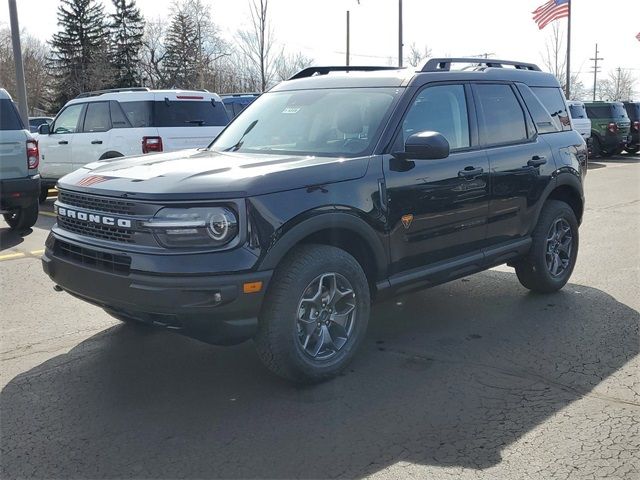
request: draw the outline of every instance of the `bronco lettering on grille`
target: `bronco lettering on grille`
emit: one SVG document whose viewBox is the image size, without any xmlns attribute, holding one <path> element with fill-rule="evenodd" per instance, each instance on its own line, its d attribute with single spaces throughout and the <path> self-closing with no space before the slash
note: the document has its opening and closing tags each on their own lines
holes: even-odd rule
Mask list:
<svg viewBox="0 0 640 480">
<path fill-rule="evenodd" d="M 54 206 L 55 211 L 59 216 L 85 221 L 91 223 L 109 226 L 116 226 L 119 228 L 125 228 L 127 229 L 132 228 L 132 220 L 89 213 L 78 211 L 63 207 Z"/>
</svg>

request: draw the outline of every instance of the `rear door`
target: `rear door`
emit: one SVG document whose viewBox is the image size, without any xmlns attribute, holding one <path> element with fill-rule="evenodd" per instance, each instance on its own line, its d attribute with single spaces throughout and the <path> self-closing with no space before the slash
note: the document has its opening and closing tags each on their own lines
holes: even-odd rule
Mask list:
<svg viewBox="0 0 640 480">
<path fill-rule="evenodd" d="M 229 116 L 223 102 L 208 93 L 192 92 L 179 93 L 169 92 L 160 92 L 155 95 L 155 101 L 153 107 L 154 124 L 158 130 L 158 134 L 162 139 L 164 151 L 170 151 L 193 148 L 200 148 L 208 146 L 215 137 L 219 134 L 229 121 Z"/>
<path fill-rule="evenodd" d="M 111 123 L 109 101 L 88 102 L 87 104 L 81 132 L 75 135 L 73 151 L 73 159 L 72 166 L 74 170 L 94 161 L 99 160 L 104 153 L 108 151 L 110 143 L 111 129 Z"/>
<path fill-rule="evenodd" d="M 0 99 L 0 179 L 22 178 L 28 176 L 28 170 L 26 150 L 26 144 L 27 136 L 23 123 L 15 106 L 11 100 L 7 99 Z"/>
<path fill-rule="evenodd" d="M 480 251 L 485 241 L 489 196 L 489 164 L 486 154 L 477 148 L 473 104 L 469 88 L 462 84 L 440 84 L 422 89 L 414 99 L 403 121 L 393 150 L 404 150 L 404 143 L 407 137 L 421 131 L 435 131 L 441 133 L 449 142 L 451 150 L 448 158 L 434 160 L 398 159 L 388 155 L 384 161 L 390 235 L 391 274 L 419 268 L 444 260 Z"/>
<path fill-rule="evenodd" d="M 508 84 L 479 83 L 472 85 L 478 113 L 480 143 L 485 147 L 489 160 L 491 175 L 491 186 L 487 233 L 487 246 L 493 246 L 527 236 L 539 199 L 551 177 L 554 163 L 550 147 L 538 134 L 529 114 L 513 86 Z M 553 128 L 550 118 L 548 128 Z"/>
<path fill-rule="evenodd" d="M 85 106 L 85 103 L 77 103 L 66 106 L 58 115 L 52 124 L 49 135 L 39 135 L 38 138 L 40 153 L 40 173 L 43 178 L 52 179 L 58 179 L 73 170 L 73 165 L 72 161 L 75 138 L 80 128 Z"/>
</svg>

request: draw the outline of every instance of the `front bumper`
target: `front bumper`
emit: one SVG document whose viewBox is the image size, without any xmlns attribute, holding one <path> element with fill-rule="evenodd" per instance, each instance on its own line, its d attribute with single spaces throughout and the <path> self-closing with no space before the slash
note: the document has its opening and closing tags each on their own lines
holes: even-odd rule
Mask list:
<svg viewBox="0 0 640 480">
<path fill-rule="evenodd" d="M 9 211 L 27 207 L 38 201 L 40 190 L 40 175 L 35 175 L 23 178 L 0 180 L 0 209 Z"/>
<path fill-rule="evenodd" d="M 133 253 L 112 252 L 89 245 L 73 244 L 50 235 L 41 263 L 45 273 L 65 291 L 88 302 L 103 308 L 116 317 L 124 317 L 166 328 L 215 344 L 234 344 L 253 337 L 257 331 L 259 313 L 272 271 L 253 272 L 230 274 L 167 275 L 156 272 L 119 269 L 112 266 L 123 264 L 121 259 L 137 255 Z M 244 293 L 244 283 L 262 282 L 262 289 L 256 293 Z"/>
</svg>

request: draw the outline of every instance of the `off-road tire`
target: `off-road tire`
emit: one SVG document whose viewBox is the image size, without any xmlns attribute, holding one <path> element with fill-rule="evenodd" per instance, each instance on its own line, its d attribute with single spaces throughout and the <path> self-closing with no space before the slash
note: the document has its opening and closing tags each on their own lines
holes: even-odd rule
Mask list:
<svg viewBox="0 0 640 480">
<path fill-rule="evenodd" d="M 34 226 L 38 219 L 39 207 L 38 202 L 34 202 L 33 204 L 11 213 L 4 214 L 4 219 L 13 231 L 24 231 L 29 229 Z"/>
<path fill-rule="evenodd" d="M 46 187 L 42 187 L 39 196 L 39 202 L 40 204 L 45 203 L 48 197 L 48 188 Z"/>
<path fill-rule="evenodd" d="M 568 281 L 575 266 L 578 250 L 579 242 L 578 223 L 574 212 L 570 206 L 564 202 L 556 200 L 548 200 L 544 205 L 536 226 L 532 235 L 532 243 L 528 256 L 515 264 L 516 274 L 521 284 L 526 288 L 539 293 L 550 293 L 560 290 Z M 552 226 L 559 219 L 563 219 L 571 227 L 572 243 L 568 267 L 559 275 L 554 277 L 550 272 L 546 261 L 548 234 Z"/>
<path fill-rule="evenodd" d="M 317 383 L 334 377 L 341 372 L 352 359 L 366 332 L 370 311 L 370 291 L 366 276 L 360 264 L 344 250 L 331 246 L 310 244 L 297 247 L 289 253 L 277 268 L 270 282 L 259 320 L 259 331 L 254 339 L 259 358 L 273 373 L 296 383 Z M 355 294 L 354 302 L 356 307 L 353 328 L 345 344 L 332 357 L 325 360 L 319 360 L 309 357 L 299 345 L 298 334 L 296 330 L 299 302 L 312 279 L 329 272 L 335 272 L 348 280 Z"/>
</svg>

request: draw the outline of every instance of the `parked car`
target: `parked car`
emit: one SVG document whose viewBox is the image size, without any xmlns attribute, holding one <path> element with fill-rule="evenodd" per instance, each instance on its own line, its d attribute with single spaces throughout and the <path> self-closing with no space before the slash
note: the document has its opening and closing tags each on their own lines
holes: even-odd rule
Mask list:
<svg viewBox="0 0 640 480">
<path fill-rule="evenodd" d="M 569 110 L 574 129 L 581 134 L 589 146 L 591 139 L 591 131 L 592 127 L 591 122 L 587 115 L 584 103 L 579 101 L 568 101 Z"/>
<path fill-rule="evenodd" d="M 592 124 L 592 146 L 594 155 L 600 155 L 604 157 L 608 157 L 612 155 L 621 153 L 629 140 L 630 134 L 630 120 L 621 102 L 585 102 L 587 114 Z"/>
<path fill-rule="evenodd" d="M 0 212 L 11 229 L 21 231 L 29 229 L 36 223 L 38 216 L 38 197 L 40 190 L 40 178 L 38 173 L 39 157 L 38 144 L 24 124 L 20 115 L 11 97 L 5 89 L 0 88 Z"/>
<path fill-rule="evenodd" d="M 43 124 L 49 124 L 53 121 L 53 117 L 29 117 L 29 128 L 31 133 L 37 133 L 38 131 L 39 126 Z"/>
<path fill-rule="evenodd" d="M 235 93 L 233 94 L 225 94 L 221 95 L 221 97 L 227 110 L 231 119 L 235 118 L 239 113 L 261 95 L 258 93 Z"/>
<path fill-rule="evenodd" d="M 220 97 L 216 94 L 204 91 L 172 90 L 153 90 L 141 88 L 117 89 L 86 93 L 67 103 L 58 114 L 50 126 L 45 124 L 39 127 L 39 139 L 41 155 L 42 194 L 40 199 L 45 200 L 47 190 L 55 185 L 59 178 L 88 163 L 125 156 L 207 147 L 228 122 L 229 117 Z"/>
<path fill-rule="evenodd" d="M 628 101 L 623 103 L 624 107 L 630 120 L 631 124 L 630 130 L 631 134 L 626 146 L 625 149 L 629 154 L 637 154 L 640 149 L 640 102 L 632 102 Z"/>
<path fill-rule="evenodd" d="M 478 64 L 478 58 L 448 59 L 430 59 L 420 72 L 386 67 L 309 67 L 262 95 L 226 128 L 208 149 L 94 162 L 60 179 L 56 224 L 47 240 L 42 268 L 61 289 L 102 308 L 118 319 L 161 326 L 216 344 L 231 344 L 254 338 L 261 359 L 272 372 L 297 382 L 315 382 L 335 376 L 347 365 L 365 336 L 372 301 L 446 282 L 505 263 L 514 267 L 521 284 L 536 292 L 556 292 L 566 284 L 575 266 L 584 201 L 583 182 L 587 165 L 587 147 L 582 137 L 572 128 L 558 79 L 531 64 L 489 59 L 473 70 L 451 70 L 452 63 Z"/>
</svg>

